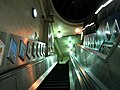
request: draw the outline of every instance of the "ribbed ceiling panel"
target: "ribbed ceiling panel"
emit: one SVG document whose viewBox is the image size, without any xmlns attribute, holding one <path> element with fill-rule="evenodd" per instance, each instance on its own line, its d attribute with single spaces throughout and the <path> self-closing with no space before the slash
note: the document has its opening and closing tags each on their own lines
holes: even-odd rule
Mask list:
<svg viewBox="0 0 120 90">
<path fill-rule="evenodd" d="M 97 9 L 101 4 L 101 2 L 104 0 L 52 0 L 53 4 L 54 7 L 57 12 L 61 17 L 70 22 L 74 22 L 73 23 L 79 22 L 84 19 L 88 16 L 95 12 Z"/>
</svg>

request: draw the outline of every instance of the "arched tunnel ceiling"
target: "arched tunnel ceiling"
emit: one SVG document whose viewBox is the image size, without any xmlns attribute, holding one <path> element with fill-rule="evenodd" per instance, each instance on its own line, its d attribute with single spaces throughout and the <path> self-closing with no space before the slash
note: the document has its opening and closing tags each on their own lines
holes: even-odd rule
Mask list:
<svg viewBox="0 0 120 90">
<path fill-rule="evenodd" d="M 87 17 L 96 11 L 100 5 L 100 3 L 104 0 L 52 0 L 53 5 L 58 14 L 64 19 L 70 22 L 75 23 L 81 22 Z"/>
<path fill-rule="evenodd" d="M 49 6 L 49 8 L 54 17 L 54 23 L 51 25 L 53 25 L 54 33 L 55 48 L 60 58 L 64 60 L 65 57 L 69 57 L 69 55 L 68 54 L 71 49 L 70 48 L 69 46 L 68 48 L 69 41 L 68 39 L 69 35 L 72 39 L 71 38 L 71 42 L 73 45 L 77 44 L 81 44 L 81 42 L 82 42 L 80 38 L 81 38 L 81 35 L 80 34 L 77 36 L 74 30 L 75 30 L 76 27 L 81 29 L 80 30 L 82 31 L 83 26 L 85 22 L 83 22 L 87 19 L 85 18 L 89 18 L 89 16 L 96 15 L 94 14 L 97 9 L 98 9 L 101 4 L 103 4 L 103 1 L 108 1 L 106 0 L 47 0 L 50 1 L 47 6 Z M 58 31 L 62 31 L 61 32 L 63 36 L 62 38 L 58 38 L 56 37 L 58 32 Z M 58 26 L 59 28 L 60 25 L 62 27 L 61 30 L 59 30 Z M 51 3 L 51 6 L 48 5 Z M 86 20 L 88 21 L 89 19 Z"/>
</svg>

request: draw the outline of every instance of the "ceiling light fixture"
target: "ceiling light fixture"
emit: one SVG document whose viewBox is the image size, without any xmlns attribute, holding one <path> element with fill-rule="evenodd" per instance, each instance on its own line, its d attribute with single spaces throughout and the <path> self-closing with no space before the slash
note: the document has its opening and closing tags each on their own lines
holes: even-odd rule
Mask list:
<svg viewBox="0 0 120 90">
<path fill-rule="evenodd" d="M 60 38 L 62 37 L 62 33 L 59 31 L 58 30 L 57 37 Z"/>
<path fill-rule="evenodd" d="M 71 50 L 73 47 L 73 43 L 72 45 L 71 41 L 69 41 L 68 46 Z"/>
<path fill-rule="evenodd" d="M 91 26 L 95 24 L 94 22 L 91 23 L 86 25 L 85 28 L 83 28 L 84 31 L 86 28 Z"/>
<path fill-rule="evenodd" d="M 91 23 L 86 25 L 85 28 L 89 27 L 95 24 L 94 23 L 94 22 Z"/>
<path fill-rule="evenodd" d="M 75 31 L 76 34 L 80 34 L 81 32 L 80 28 L 76 28 Z"/>
<path fill-rule="evenodd" d="M 32 8 L 32 14 L 33 18 L 36 18 L 37 16 L 37 10 L 34 8 Z"/>
<path fill-rule="evenodd" d="M 81 34 L 81 41 L 83 38 L 83 31 Z"/>
<path fill-rule="evenodd" d="M 105 4 L 101 5 L 95 13 L 96 14 L 98 14 L 100 11 L 101 10 L 112 2 L 114 0 L 108 0 Z"/>
</svg>

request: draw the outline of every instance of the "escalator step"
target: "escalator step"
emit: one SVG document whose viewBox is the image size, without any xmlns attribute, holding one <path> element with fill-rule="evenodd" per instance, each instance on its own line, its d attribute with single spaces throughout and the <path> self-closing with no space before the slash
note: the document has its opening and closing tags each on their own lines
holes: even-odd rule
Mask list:
<svg viewBox="0 0 120 90">
<path fill-rule="evenodd" d="M 66 83 L 47 83 L 43 86 L 49 86 L 47 87 L 52 86 L 68 86 L 70 84 Z"/>
<path fill-rule="evenodd" d="M 55 87 L 42 87 L 42 89 L 68 89 L 66 90 L 70 89 L 66 86 L 62 87 L 57 87 L 53 86 Z"/>
<path fill-rule="evenodd" d="M 69 81 L 68 80 L 60 81 L 55 81 L 57 80 L 53 81 L 48 80 L 48 81 L 45 82 L 48 83 L 69 83 Z"/>
<path fill-rule="evenodd" d="M 47 78 L 46 76 L 46 78 L 43 82 L 37 89 L 38 90 L 49 90 L 47 89 L 51 90 L 49 89 L 56 90 L 62 90 L 62 89 L 66 90 L 70 90 L 69 77 L 69 70 L 67 65 L 57 65 L 48 76 Z"/>
</svg>

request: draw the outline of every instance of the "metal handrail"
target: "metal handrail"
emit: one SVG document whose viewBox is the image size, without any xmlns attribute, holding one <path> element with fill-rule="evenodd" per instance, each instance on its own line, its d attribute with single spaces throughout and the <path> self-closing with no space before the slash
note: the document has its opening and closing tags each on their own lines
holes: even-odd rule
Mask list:
<svg viewBox="0 0 120 90">
<path fill-rule="evenodd" d="M 84 90 L 84 89 L 81 82 L 81 77 L 79 73 L 79 70 L 77 69 L 75 64 L 71 56 L 70 55 L 71 61 L 73 66 L 77 77 L 82 90 Z M 88 88 L 85 83 L 86 89 Z M 83 79 L 82 80 L 85 82 Z M 78 87 L 77 86 L 77 88 L 78 88 Z"/>
<path fill-rule="evenodd" d="M 78 44 L 76 45 L 83 49 L 92 53 L 100 57 L 101 58 L 106 59 L 107 55 L 101 53 L 95 50 L 93 50 L 89 48 L 84 47 L 83 45 Z"/>
<path fill-rule="evenodd" d="M 90 90 L 100 90 L 100 87 L 96 84 L 96 85 L 93 85 L 92 81 L 90 79 L 85 71 L 82 69 L 82 67 L 79 65 L 79 63 L 76 61 L 76 58 L 74 58 L 74 56 L 70 56 L 73 60 L 72 60 L 72 63 L 74 63 L 77 68 L 77 69 L 80 72 L 80 75 L 76 77 L 80 77 L 81 76 L 85 83 L 87 88 L 89 88 Z M 95 87 L 95 86 L 97 86 Z M 95 82 L 94 83 L 95 83 Z M 97 88 L 96 88 L 97 87 Z"/>
</svg>

